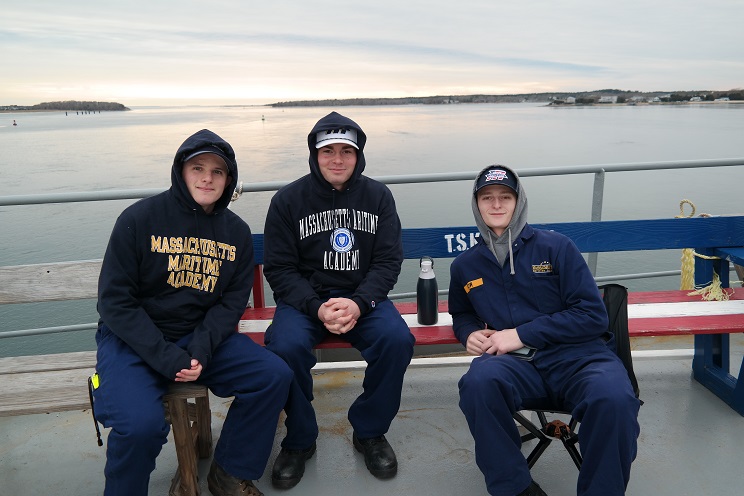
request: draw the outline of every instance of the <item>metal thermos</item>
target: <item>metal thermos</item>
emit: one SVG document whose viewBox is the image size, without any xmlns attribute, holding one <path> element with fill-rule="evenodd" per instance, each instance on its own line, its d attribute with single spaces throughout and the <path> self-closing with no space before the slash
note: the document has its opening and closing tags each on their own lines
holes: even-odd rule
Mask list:
<svg viewBox="0 0 744 496">
<path fill-rule="evenodd" d="M 437 323 L 438 319 L 438 288 L 433 268 L 433 261 L 431 257 L 425 256 L 420 259 L 420 269 L 419 278 L 417 284 L 417 311 L 418 323 L 422 325 L 433 325 Z"/>
</svg>

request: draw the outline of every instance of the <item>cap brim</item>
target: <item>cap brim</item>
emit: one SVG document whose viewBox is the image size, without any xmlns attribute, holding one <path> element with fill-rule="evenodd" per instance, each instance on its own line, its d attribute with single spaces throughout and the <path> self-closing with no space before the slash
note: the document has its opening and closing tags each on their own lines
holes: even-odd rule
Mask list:
<svg viewBox="0 0 744 496">
<path fill-rule="evenodd" d="M 199 150 L 184 158 L 183 163 L 185 163 L 190 160 L 200 155 L 205 154 L 213 154 L 221 158 L 229 170 L 229 160 L 225 154 L 218 152 L 214 150 Z"/>
<path fill-rule="evenodd" d="M 479 191 L 485 187 L 490 186 L 504 186 L 510 189 L 515 193 L 517 193 L 517 190 L 512 186 L 503 182 L 492 182 L 488 183 L 485 183 L 478 186 L 474 189 L 474 193 L 475 195 Z"/>
<path fill-rule="evenodd" d="M 359 148 L 356 143 L 350 140 L 346 139 L 333 138 L 331 139 L 321 141 L 323 142 L 316 143 L 316 149 L 319 149 L 323 147 L 331 144 L 340 143 L 346 144 L 351 146 L 358 150 Z"/>
</svg>

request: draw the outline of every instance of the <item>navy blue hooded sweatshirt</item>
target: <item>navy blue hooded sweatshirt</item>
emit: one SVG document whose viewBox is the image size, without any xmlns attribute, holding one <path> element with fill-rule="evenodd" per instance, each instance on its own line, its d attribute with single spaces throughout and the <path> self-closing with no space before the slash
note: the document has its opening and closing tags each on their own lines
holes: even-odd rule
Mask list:
<svg viewBox="0 0 744 496">
<path fill-rule="evenodd" d="M 204 129 L 187 138 L 177 151 L 172 165 L 170 189 L 155 196 L 141 200 L 125 209 L 116 221 L 104 258 L 99 281 L 98 296 L 99 326 L 104 325 L 131 347 L 151 367 L 172 381 L 179 370 L 190 367 L 191 357 L 196 358 L 206 370 L 213 352 L 225 337 L 236 331 L 236 326 L 247 304 L 252 287 L 254 261 L 251 231 L 244 221 L 227 208 L 238 177 L 237 165 L 232 147 L 215 133 Z M 209 215 L 191 196 L 181 174 L 185 158 L 194 152 L 216 146 L 227 158 L 229 175 L 232 179 Z M 193 337 L 185 350 L 174 342 L 191 333 Z"/>
<path fill-rule="evenodd" d="M 397 281 L 402 261 L 401 227 L 392 193 L 385 185 L 362 175 L 365 168 L 364 148 L 367 136 L 355 122 L 333 111 L 318 121 L 308 136 L 310 173 L 279 190 L 272 199 L 266 218 L 264 268 L 266 278 L 274 293 L 275 298 L 315 318 L 322 303 L 329 296 L 344 295 L 355 301 L 363 316 L 371 311 L 376 303 L 385 299 Z M 357 161 L 354 172 L 343 191 L 336 191 L 323 177 L 319 167 L 316 133 L 334 129 L 353 129 L 357 131 Z"/>
</svg>

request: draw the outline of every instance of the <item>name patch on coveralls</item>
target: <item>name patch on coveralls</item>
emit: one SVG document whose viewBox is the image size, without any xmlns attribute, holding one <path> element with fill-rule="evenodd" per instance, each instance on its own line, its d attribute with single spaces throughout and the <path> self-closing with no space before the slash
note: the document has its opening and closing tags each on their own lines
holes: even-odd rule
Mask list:
<svg viewBox="0 0 744 496">
<path fill-rule="evenodd" d="M 532 265 L 532 267 L 533 273 L 538 274 L 545 274 L 552 273 L 553 269 L 552 264 L 546 261 L 544 261 L 540 264 L 536 265 Z"/>
<path fill-rule="evenodd" d="M 468 294 L 472 288 L 478 287 L 483 285 L 483 278 L 479 278 L 474 280 L 470 281 L 464 286 L 464 289 Z"/>
</svg>

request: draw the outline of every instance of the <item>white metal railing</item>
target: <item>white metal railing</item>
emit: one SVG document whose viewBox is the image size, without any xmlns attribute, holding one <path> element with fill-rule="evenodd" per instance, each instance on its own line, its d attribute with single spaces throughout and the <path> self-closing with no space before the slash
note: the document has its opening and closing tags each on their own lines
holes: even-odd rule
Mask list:
<svg viewBox="0 0 744 496">
<path fill-rule="evenodd" d="M 602 214 L 605 175 L 609 172 L 646 171 L 657 170 L 740 166 L 744 165 L 744 158 L 726 159 L 628 163 L 548 167 L 517 170 L 521 178 L 581 174 L 594 174 L 591 221 L 600 221 Z M 134 199 L 149 197 L 164 191 L 165 187 L 161 188 L 83 192 L 57 193 L 44 193 L 25 195 L 0 196 L 0 206 L 32 205 Z M 474 180 L 479 171 L 464 172 L 384 176 L 370 176 L 386 184 L 402 184 Z M 0 338 L 26 336 L 96 329 L 97 323 L 84 324 L 0 332 Z M 256 192 L 275 191 L 292 181 L 275 181 L 256 183 L 239 183 L 236 188 L 235 200 L 244 192 Z M 595 277 L 596 281 L 600 282 L 680 275 L 681 271 L 670 271 Z M 597 272 L 597 253 L 590 253 L 588 263 L 593 275 Z M 415 293 L 390 294 L 390 299 L 403 299 L 415 297 Z M 447 295 L 447 290 L 440 290 L 439 295 Z"/>
<path fill-rule="evenodd" d="M 608 172 L 643 171 L 655 170 L 739 166 L 744 165 L 744 158 L 727 159 L 651 162 L 548 167 L 517 170 L 521 178 L 594 173 L 595 177 L 592 214 L 592 220 L 601 220 L 602 195 L 604 188 L 604 175 Z M 163 188 L 120 190 L 112 190 L 91 192 L 47 193 L 20 195 L 0 196 L 0 206 L 99 201 L 130 199 L 137 199 L 155 195 L 167 189 Z M 423 174 L 384 176 L 369 176 L 386 184 L 401 184 L 474 180 L 478 170 L 468 172 Z M 274 182 L 246 183 L 240 182 L 235 189 L 240 193 L 247 192 L 275 191 L 292 181 L 272 181 Z"/>
</svg>

